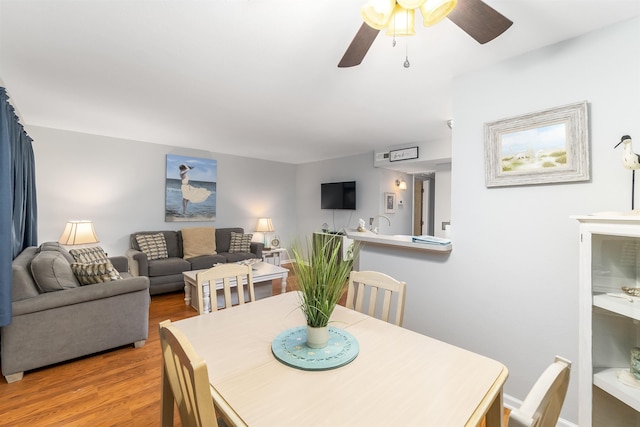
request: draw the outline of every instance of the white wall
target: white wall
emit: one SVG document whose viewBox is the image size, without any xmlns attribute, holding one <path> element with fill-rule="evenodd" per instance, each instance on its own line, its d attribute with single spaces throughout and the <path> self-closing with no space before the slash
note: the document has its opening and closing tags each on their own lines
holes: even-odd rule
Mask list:
<svg viewBox="0 0 640 427">
<path fill-rule="evenodd" d="M 321 229 L 322 223 L 327 223 L 332 231 L 338 231 L 345 228 L 357 228 L 359 218 L 364 219 L 369 228 L 369 218 L 384 213 L 384 192 L 395 192 L 397 201 L 401 191 L 404 207 L 396 209 L 396 213 L 385 215 L 391 219 L 391 228 L 384 219 L 375 219 L 375 225 L 379 225 L 381 234 L 409 234 L 411 229 L 411 184 L 407 174 L 373 167 L 373 159 L 370 153 L 325 161 L 310 163 L 299 166 L 296 177 L 296 196 L 298 208 L 298 232 L 300 237 Z M 355 211 L 329 210 L 320 210 L 320 183 L 326 182 L 351 181 L 356 180 L 357 196 Z M 395 179 L 405 178 L 409 189 L 402 191 L 395 188 Z"/>
<path fill-rule="evenodd" d="M 522 400 L 543 369 L 559 354 L 574 361 L 573 376 L 562 417 L 577 424 L 578 318 L 578 225 L 569 216 L 607 210 L 628 210 L 630 206 L 630 173 L 621 166 L 622 151 L 613 149 L 622 134 L 640 134 L 640 21 L 636 19 L 567 42 L 546 48 L 458 78 L 455 83 L 452 182 L 452 218 L 453 251 L 449 256 L 402 252 L 387 256 L 377 248 L 368 248 L 361 258 L 361 268 L 377 268 L 408 282 L 405 326 L 499 360 L 511 370 L 504 392 L 510 397 Z M 592 181 L 582 183 L 487 189 L 484 184 L 484 155 L 483 124 L 494 120 L 584 100 L 590 103 L 590 120 Z"/>
<path fill-rule="evenodd" d="M 405 179 L 408 185 L 406 192 L 395 189 L 387 191 L 394 191 L 398 194 L 398 198 L 404 200 L 404 209 L 413 209 L 413 180 L 410 174 L 418 174 L 430 172 L 435 172 L 435 190 L 434 235 L 445 238 L 445 232 L 442 228 L 442 222 L 450 222 L 451 192 L 451 139 L 440 139 L 428 141 L 415 142 L 391 146 L 374 151 L 374 167 L 393 170 L 408 174 Z M 393 150 L 417 146 L 419 151 L 419 158 L 397 162 L 391 162 L 387 159 L 379 159 L 380 154 Z M 403 216 L 402 229 L 395 229 L 394 234 L 413 234 L 413 228 L 412 223 L 405 223 Z M 381 183 L 385 183 L 384 178 Z"/>
<path fill-rule="evenodd" d="M 451 222 L 451 174 L 452 164 L 450 163 L 437 164 L 435 168 L 435 202 L 434 235 L 440 237 L 447 237 L 447 234 L 442 226 L 443 222 Z"/>
<path fill-rule="evenodd" d="M 174 229 L 206 225 L 221 227 L 239 226 L 254 234 L 254 240 L 262 241 L 262 233 L 254 233 L 258 217 L 271 216 L 276 233 L 285 246 L 295 234 L 296 212 L 295 194 L 290 188 L 295 179 L 296 166 L 277 162 L 259 160 L 208 152 L 31 126 L 26 126 L 28 133 L 34 140 L 38 205 L 39 241 L 55 241 L 60 237 L 66 221 L 74 219 L 92 219 L 102 246 L 110 255 L 124 254 L 129 245 L 129 234 L 136 231 Z M 171 154 L 216 159 L 218 167 L 217 184 L 217 216 L 214 222 L 164 222 L 166 154 Z"/>
<path fill-rule="evenodd" d="M 452 145 L 451 206 L 453 250 L 449 256 L 400 249 L 391 251 L 379 246 L 367 246 L 361 254 L 360 268 L 382 271 L 408 283 L 404 326 L 501 361 L 508 367 L 510 374 L 505 389 L 507 403 L 514 404 L 524 397 L 545 367 L 559 354 L 573 360 L 572 379 L 562 414 L 563 419 L 577 424 L 578 318 L 578 223 L 569 216 L 607 210 L 630 210 L 631 173 L 621 166 L 622 150 L 613 148 L 623 134 L 640 135 L 640 21 L 638 18 L 575 39 L 539 50 L 457 78 L 454 87 L 454 128 Z M 581 183 L 493 188 L 487 189 L 484 183 L 484 123 L 583 100 L 589 101 L 591 181 Z M 298 171 L 298 180 L 320 180 L 322 171 L 342 171 L 348 165 L 338 162 L 325 162 L 314 165 L 313 178 L 306 169 Z M 362 179 L 376 180 L 365 161 L 353 168 L 363 168 Z M 360 196 L 376 198 L 375 189 Z M 306 225 L 302 214 L 298 224 Z M 368 203 L 370 211 L 378 206 Z"/>
<path fill-rule="evenodd" d="M 623 134 L 640 135 L 640 20 L 636 19 L 513 59 L 498 65 L 457 79 L 454 94 L 454 115 L 456 126 L 453 136 L 452 217 L 455 248 L 451 258 L 452 266 L 476 266 L 472 268 L 453 269 L 450 283 L 454 284 L 460 299 L 445 306 L 460 317 L 451 328 L 458 331 L 456 341 L 489 356 L 498 358 L 509 367 L 511 374 L 505 391 L 522 399 L 533 382 L 556 353 L 574 360 L 573 377 L 562 417 L 577 423 L 578 319 L 578 223 L 569 216 L 607 210 L 630 210 L 631 173 L 621 166 L 622 150 L 613 148 Z M 584 100 L 589 102 L 592 181 L 582 183 L 487 189 L 484 185 L 483 124 L 498 119 Z M 477 325 L 467 320 L 482 319 Z"/>
</svg>

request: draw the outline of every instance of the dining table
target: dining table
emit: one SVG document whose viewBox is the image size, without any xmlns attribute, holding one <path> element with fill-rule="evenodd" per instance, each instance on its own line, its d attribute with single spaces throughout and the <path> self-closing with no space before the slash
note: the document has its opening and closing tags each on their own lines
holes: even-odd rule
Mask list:
<svg viewBox="0 0 640 427">
<path fill-rule="evenodd" d="M 288 363 L 277 355 L 275 342 L 288 331 L 305 325 L 305 319 L 300 308 L 300 295 L 296 292 L 288 292 L 239 306 L 173 322 L 207 364 L 211 392 L 217 413 L 230 425 L 249 426 L 430 426 L 439 427 L 476 426 L 485 418 L 487 427 L 503 426 L 503 386 L 508 375 L 507 367 L 496 360 L 338 305 L 331 316 L 331 327 L 352 338 L 357 353 L 353 359 L 330 369 L 301 368 Z M 165 383 L 163 390 L 163 426 L 173 425 L 173 397 Z M 303 341 L 302 350 L 311 354 L 330 350 L 306 348 Z"/>
</svg>

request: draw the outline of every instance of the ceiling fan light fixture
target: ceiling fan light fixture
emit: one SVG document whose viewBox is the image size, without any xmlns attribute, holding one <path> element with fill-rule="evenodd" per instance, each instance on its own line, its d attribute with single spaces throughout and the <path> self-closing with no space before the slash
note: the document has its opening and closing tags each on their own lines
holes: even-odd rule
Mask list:
<svg viewBox="0 0 640 427">
<path fill-rule="evenodd" d="M 439 22 L 443 19 L 446 18 L 457 5 L 457 0 L 427 0 L 419 7 L 423 17 L 423 24 L 426 26 L 431 26 Z"/>
<path fill-rule="evenodd" d="M 388 26 L 386 35 L 393 36 L 411 36 L 415 35 L 415 30 L 414 26 L 415 18 L 415 13 L 413 9 L 406 9 L 396 3 L 391 20 Z"/>
<path fill-rule="evenodd" d="M 364 22 L 372 28 L 379 30 L 386 28 L 391 20 L 391 17 L 393 13 L 395 4 L 395 0 L 370 0 L 362 6 L 360 13 Z"/>
<path fill-rule="evenodd" d="M 425 26 L 434 25 L 445 17 L 480 44 L 484 44 L 493 40 L 512 26 L 513 22 L 482 0 L 366 0 L 367 4 L 361 6 L 361 15 L 364 21 L 338 64 L 339 69 L 360 65 L 381 30 L 388 28 L 387 35 L 394 36 L 392 45 L 396 44 L 395 36 L 403 34 L 400 29 L 408 25 L 399 26 L 401 19 L 393 19 L 391 13 L 398 7 L 419 4 Z M 410 10 L 413 15 L 411 19 L 405 18 L 405 22 L 410 21 L 413 27 L 415 16 L 415 8 L 403 8 Z M 415 32 L 412 27 L 403 33 L 412 36 Z M 408 57 L 405 63 L 405 67 L 409 66 Z"/>
<path fill-rule="evenodd" d="M 418 8 L 424 4 L 426 0 L 397 0 L 397 3 L 401 6 L 406 9 L 414 9 Z"/>
</svg>

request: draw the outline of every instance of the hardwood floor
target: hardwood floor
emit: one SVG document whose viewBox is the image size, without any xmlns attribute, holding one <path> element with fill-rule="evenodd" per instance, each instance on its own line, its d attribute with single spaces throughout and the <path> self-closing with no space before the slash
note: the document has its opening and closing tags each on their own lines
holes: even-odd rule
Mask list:
<svg viewBox="0 0 640 427">
<path fill-rule="evenodd" d="M 183 292 L 152 296 L 149 318 L 149 334 L 145 346 L 138 349 L 128 346 L 25 373 L 23 380 L 10 384 L 0 378 L 0 426 L 148 426 L 160 425 L 161 355 L 157 323 L 167 319 L 174 321 L 197 315 L 194 309 L 184 305 Z M 273 295 L 280 293 L 280 280 L 273 280 Z M 289 292 L 295 279 L 291 274 L 286 284 Z M 174 425 L 181 426 L 176 410 Z"/>
<path fill-rule="evenodd" d="M 173 293 L 151 298 L 149 335 L 145 346 L 139 349 L 129 346 L 41 369 L 27 372 L 22 380 L 13 384 L 0 383 L 0 426 L 37 425 L 42 426 L 159 426 L 160 403 L 161 355 L 157 328 L 159 321 L 166 319 L 177 320 L 194 315 L 195 311 L 185 306 L 180 293 Z"/>
<path fill-rule="evenodd" d="M 138 349 L 128 346 L 25 373 L 23 380 L 10 384 L 0 378 L 0 426 L 156 426 L 160 425 L 161 355 L 158 331 L 158 323 L 167 319 L 174 321 L 197 315 L 194 309 L 185 306 L 183 292 L 152 296 L 150 308 L 148 338 L 145 345 Z M 281 280 L 274 280 L 272 286 L 274 295 L 280 293 Z M 290 276 L 287 283 L 287 292 L 295 279 Z M 176 411 L 175 426 L 181 425 Z"/>
</svg>

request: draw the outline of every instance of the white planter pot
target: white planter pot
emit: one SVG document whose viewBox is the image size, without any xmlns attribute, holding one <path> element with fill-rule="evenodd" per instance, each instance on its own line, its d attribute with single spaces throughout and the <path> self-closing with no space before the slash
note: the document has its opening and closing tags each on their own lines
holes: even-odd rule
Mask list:
<svg viewBox="0 0 640 427">
<path fill-rule="evenodd" d="M 317 349 L 326 347 L 328 343 L 329 339 L 329 333 L 328 326 L 322 327 L 312 327 L 307 325 L 307 330 L 306 328 L 307 336 L 307 341 L 306 343 L 308 347 Z"/>
</svg>

